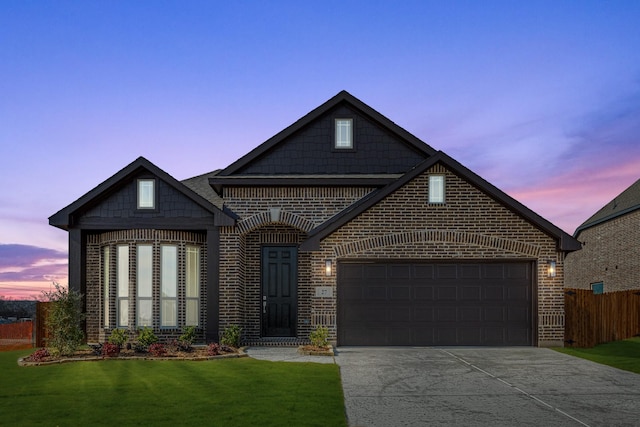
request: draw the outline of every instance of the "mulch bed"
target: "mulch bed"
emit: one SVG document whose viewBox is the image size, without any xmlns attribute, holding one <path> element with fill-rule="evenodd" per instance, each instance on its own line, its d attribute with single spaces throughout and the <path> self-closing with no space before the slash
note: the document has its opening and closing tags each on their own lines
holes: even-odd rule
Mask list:
<svg viewBox="0 0 640 427">
<path fill-rule="evenodd" d="M 120 351 L 119 355 L 113 357 L 97 355 L 90 349 L 83 349 L 76 351 L 72 356 L 61 356 L 57 357 L 49 356 L 36 361 L 31 359 L 31 355 L 18 359 L 19 366 L 36 366 L 56 364 L 73 362 L 88 361 L 119 360 L 174 360 L 197 361 L 212 360 L 226 358 L 231 358 L 246 357 L 247 355 L 242 348 L 212 356 L 208 354 L 207 347 L 195 347 L 192 351 L 188 352 L 167 350 L 167 353 L 161 356 L 155 356 L 149 353 L 141 353 L 130 350 L 124 349 Z"/>
</svg>

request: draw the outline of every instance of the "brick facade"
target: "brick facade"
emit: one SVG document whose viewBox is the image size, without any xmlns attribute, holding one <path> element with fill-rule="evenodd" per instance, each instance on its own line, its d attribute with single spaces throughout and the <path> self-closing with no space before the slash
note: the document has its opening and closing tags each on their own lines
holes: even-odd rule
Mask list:
<svg viewBox="0 0 640 427">
<path fill-rule="evenodd" d="M 563 283 L 564 257 L 556 248 L 556 240 L 439 164 L 413 180 L 323 240 L 319 251 L 299 253 L 298 338 L 305 339 L 316 325 L 329 326 L 331 339 L 336 340 L 336 268 L 329 278 L 324 273 L 324 261 L 330 258 L 336 267 L 342 259 L 478 260 L 491 259 L 534 261 L 537 266 L 534 288 L 537 313 L 537 345 L 562 344 L 564 331 Z M 320 224 L 372 190 L 359 188 L 236 188 L 224 199 L 228 207 L 241 216 L 237 228 L 225 227 L 221 233 L 221 327 L 238 321 L 244 327 L 246 340 L 260 338 L 260 245 L 268 243 L 294 243 L 302 241 L 309 227 L 304 224 Z M 446 183 L 446 204 L 428 204 L 428 176 L 433 173 L 444 174 Z M 314 296 L 316 286 L 331 286 L 334 290 L 332 298 Z M 547 277 L 548 260 L 556 260 L 557 277 Z M 253 218 L 262 218 L 252 222 L 249 232 L 241 225 Z"/>
<path fill-rule="evenodd" d="M 625 215 L 619 216 L 581 231 L 577 237 L 583 244 L 582 250 L 568 255 L 566 263 L 566 282 L 566 288 L 591 289 L 591 284 L 599 282 L 604 283 L 604 292 L 611 292 L 625 290 L 640 289 L 640 210 L 636 210 Z"/>
</svg>

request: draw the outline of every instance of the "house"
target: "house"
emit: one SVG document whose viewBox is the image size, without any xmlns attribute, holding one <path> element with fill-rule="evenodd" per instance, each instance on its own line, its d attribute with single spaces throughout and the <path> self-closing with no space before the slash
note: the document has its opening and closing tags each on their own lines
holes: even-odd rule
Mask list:
<svg viewBox="0 0 640 427">
<path fill-rule="evenodd" d="M 327 326 L 331 340 L 339 345 L 563 345 L 563 283 L 565 255 L 580 248 L 578 241 L 442 152 L 437 151 L 344 90 L 227 167 L 180 182 L 142 156 L 50 218 L 50 224 L 69 231 L 69 286 L 85 294 L 88 341 L 105 341 L 113 328 L 152 327 L 161 338 L 177 336 L 184 325 L 196 325 L 202 340 L 217 340 L 219 333 L 229 325 L 242 325 L 245 344 L 302 343 L 317 326 Z"/>
<path fill-rule="evenodd" d="M 566 266 L 566 288 L 591 289 L 596 293 L 603 293 L 615 291 L 640 289 L 640 180 L 638 180 L 599 210 L 576 229 L 574 237 L 582 243 L 583 249 L 567 257 Z"/>
</svg>

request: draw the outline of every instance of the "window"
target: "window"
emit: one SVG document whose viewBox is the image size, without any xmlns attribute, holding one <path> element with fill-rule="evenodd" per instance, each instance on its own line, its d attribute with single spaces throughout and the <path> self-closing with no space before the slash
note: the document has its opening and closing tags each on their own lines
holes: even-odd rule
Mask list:
<svg viewBox="0 0 640 427">
<path fill-rule="evenodd" d="M 137 288 L 136 296 L 137 298 L 137 305 L 136 309 L 137 315 L 137 327 L 148 326 L 152 326 L 152 314 L 153 304 L 152 300 L 153 280 L 153 245 L 139 245 L 137 248 L 137 264 L 136 268 Z"/>
<path fill-rule="evenodd" d="M 177 246 L 161 246 L 161 327 L 177 327 L 177 303 L 178 276 L 177 257 Z"/>
<path fill-rule="evenodd" d="M 110 247 L 106 246 L 103 250 L 103 266 L 102 271 L 103 293 L 103 311 L 104 327 L 108 328 L 110 324 L 110 296 L 109 291 L 110 273 Z"/>
<path fill-rule="evenodd" d="M 353 149 L 353 119 L 335 119 L 335 149 Z"/>
<path fill-rule="evenodd" d="M 429 175 L 429 203 L 437 203 L 442 204 L 445 200 L 444 194 L 445 188 L 444 176 L 440 175 Z"/>
<path fill-rule="evenodd" d="M 202 249 L 197 243 L 191 241 L 180 244 L 170 240 L 151 242 L 147 235 L 140 243 L 134 240 L 127 243 L 120 241 L 110 246 L 105 244 L 99 253 L 100 265 L 100 292 L 104 299 L 104 303 L 98 303 L 103 312 L 100 322 L 103 328 L 132 328 L 151 327 L 155 329 L 174 329 L 186 326 L 202 326 L 201 300 L 203 291 L 201 283 L 206 280 L 206 262 L 203 258 Z"/>
<path fill-rule="evenodd" d="M 154 189 L 155 185 L 155 179 L 138 179 L 138 194 L 137 203 L 138 209 L 155 209 L 155 193 Z"/>
<path fill-rule="evenodd" d="M 602 282 L 596 282 L 598 283 L 593 283 L 591 284 L 591 288 L 593 292 L 593 294 L 603 294 L 604 292 L 604 283 Z"/>
<path fill-rule="evenodd" d="M 129 247 L 125 245 L 117 246 L 117 315 L 118 319 L 117 323 L 119 327 L 128 327 L 129 287 Z"/>
<path fill-rule="evenodd" d="M 190 326 L 199 326 L 199 304 L 200 282 L 200 247 L 188 246 L 186 250 L 186 300 L 185 321 L 185 325 Z"/>
</svg>

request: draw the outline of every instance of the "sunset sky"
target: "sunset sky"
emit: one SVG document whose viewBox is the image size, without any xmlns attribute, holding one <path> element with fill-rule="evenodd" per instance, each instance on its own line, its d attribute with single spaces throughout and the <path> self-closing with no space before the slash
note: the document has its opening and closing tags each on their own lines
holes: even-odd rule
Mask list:
<svg viewBox="0 0 640 427">
<path fill-rule="evenodd" d="M 586 219 L 640 177 L 640 1 L 372 1 L 270 2 L 158 1 L 41 1 L 2 0 L 0 11 L 0 296 L 29 299 L 56 282 L 67 284 L 67 233 L 48 225 L 48 218 L 142 155 L 180 180 L 224 167 L 344 89 L 435 148 L 446 153 L 570 234 Z"/>
</svg>

